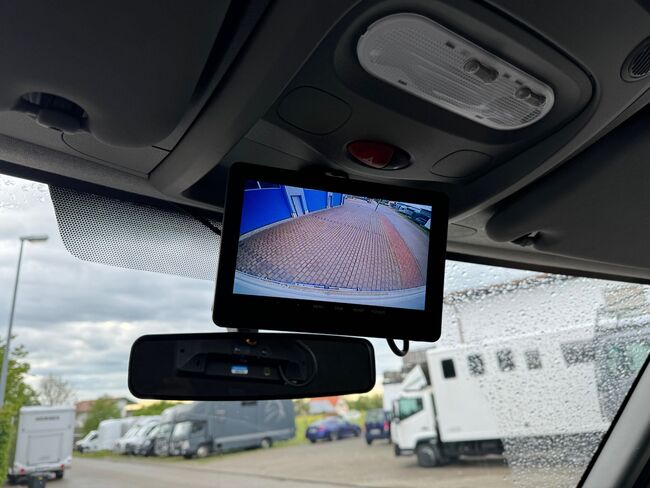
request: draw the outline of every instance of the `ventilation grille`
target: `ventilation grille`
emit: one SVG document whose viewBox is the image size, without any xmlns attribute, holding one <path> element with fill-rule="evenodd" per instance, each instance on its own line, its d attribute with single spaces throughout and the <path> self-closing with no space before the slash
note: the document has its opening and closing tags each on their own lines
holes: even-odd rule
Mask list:
<svg viewBox="0 0 650 488">
<path fill-rule="evenodd" d="M 636 81 L 644 78 L 650 74 L 650 38 L 648 38 L 633 50 L 627 58 L 622 69 L 622 76 L 625 81 Z"/>
<path fill-rule="evenodd" d="M 58 187 L 50 186 L 50 192 L 61 236 L 66 249 L 78 259 L 126 268 L 163 273 L 207 280 L 215 280 L 221 237 L 191 216 L 173 208 L 166 209 Z M 220 223 L 209 221 L 220 229 Z"/>
</svg>

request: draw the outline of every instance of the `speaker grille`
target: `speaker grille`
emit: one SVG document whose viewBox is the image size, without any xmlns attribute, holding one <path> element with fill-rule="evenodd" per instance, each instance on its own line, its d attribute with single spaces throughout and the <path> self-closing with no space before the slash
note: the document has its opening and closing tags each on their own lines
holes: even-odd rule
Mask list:
<svg viewBox="0 0 650 488">
<path fill-rule="evenodd" d="M 650 37 L 636 47 L 628 56 L 622 68 L 622 76 L 625 81 L 636 81 L 646 77 L 650 74 Z"/>
</svg>

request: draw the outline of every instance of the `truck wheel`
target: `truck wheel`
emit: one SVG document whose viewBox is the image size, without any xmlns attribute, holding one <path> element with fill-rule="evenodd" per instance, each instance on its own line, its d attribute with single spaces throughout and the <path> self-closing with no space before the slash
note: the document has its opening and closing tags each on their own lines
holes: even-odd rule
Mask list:
<svg viewBox="0 0 650 488">
<path fill-rule="evenodd" d="M 263 438 L 260 443 L 260 447 L 263 449 L 267 449 L 271 447 L 272 447 L 272 439 L 268 438 Z"/>
<path fill-rule="evenodd" d="M 64 476 L 64 471 L 62 470 L 55 472 L 55 478 L 58 479 L 62 479 Z"/>
<path fill-rule="evenodd" d="M 395 456 L 399 456 L 401 455 L 401 451 L 400 447 L 396 444 L 394 446 L 394 452 Z"/>
<path fill-rule="evenodd" d="M 18 478 L 14 475 L 8 475 L 7 480 L 9 485 L 16 485 L 18 481 Z"/>
<path fill-rule="evenodd" d="M 422 443 L 416 447 L 416 451 L 415 452 L 417 457 L 418 465 L 422 467 L 434 467 L 442 464 L 442 457 L 439 449 L 437 445 L 426 443 Z"/>
<path fill-rule="evenodd" d="M 196 456 L 199 458 L 203 458 L 207 457 L 209 453 L 209 449 L 208 446 L 202 445 L 197 449 Z"/>
<path fill-rule="evenodd" d="M 369 447 L 372 443 L 372 439 L 367 438 L 366 441 L 366 442 Z"/>
</svg>

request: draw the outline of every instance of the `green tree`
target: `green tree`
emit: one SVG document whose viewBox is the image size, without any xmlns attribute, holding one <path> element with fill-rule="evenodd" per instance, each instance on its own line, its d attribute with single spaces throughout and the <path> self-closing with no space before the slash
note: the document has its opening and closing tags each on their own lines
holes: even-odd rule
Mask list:
<svg viewBox="0 0 650 488">
<path fill-rule="evenodd" d="M 7 376 L 7 383 L 5 395 L 5 404 L 4 408 L 10 410 L 15 414 L 22 406 L 29 405 L 38 405 L 38 395 L 36 391 L 25 382 L 31 366 L 26 360 L 27 352 L 24 346 L 20 345 L 12 349 Z M 2 364 L 5 348 L 3 343 L 0 347 L 0 364 Z"/>
<path fill-rule="evenodd" d="M 153 403 L 149 404 L 138 410 L 133 411 L 132 414 L 134 416 L 159 415 L 166 409 L 175 405 L 175 403 L 166 401 L 160 401 Z"/>
<path fill-rule="evenodd" d="M 382 395 L 378 394 L 372 395 L 360 395 L 353 400 L 349 400 L 348 403 L 349 407 L 354 410 L 365 411 L 373 409 L 382 408 L 383 406 L 383 400 Z"/>
<path fill-rule="evenodd" d="M 295 414 L 298 415 L 305 415 L 309 414 L 309 400 L 307 399 L 295 399 L 297 400 L 293 400 L 294 410 Z"/>
<path fill-rule="evenodd" d="M 26 405 L 34 405 L 38 403 L 37 393 L 25 381 L 31 365 L 26 361 L 27 353 L 23 346 L 18 346 L 12 350 L 8 365 L 7 386 L 4 405 L 0 410 L 0 485 L 8 471 L 9 456 L 15 439 L 16 417 L 19 409 Z M 5 349 L 4 345 L 0 344 L 0 364 L 2 364 Z"/>
<path fill-rule="evenodd" d="M 85 435 L 91 431 L 97 429 L 101 421 L 114 418 L 120 418 L 120 411 L 115 400 L 107 396 L 102 396 L 93 403 L 88 412 L 88 415 L 83 425 L 82 430 L 83 435 Z"/>
</svg>

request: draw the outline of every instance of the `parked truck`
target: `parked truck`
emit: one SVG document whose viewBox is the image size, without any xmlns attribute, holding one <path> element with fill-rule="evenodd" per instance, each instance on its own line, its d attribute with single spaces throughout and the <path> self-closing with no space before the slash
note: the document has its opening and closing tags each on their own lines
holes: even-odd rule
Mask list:
<svg viewBox="0 0 650 488">
<path fill-rule="evenodd" d="M 213 452 L 259 447 L 270 447 L 274 441 L 292 439 L 295 435 L 295 417 L 291 400 L 271 400 L 267 401 L 222 402 L 198 402 L 173 407 L 173 418 L 170 422 L 171 432 L 169 433 L 168 448 L 162 445 L 165 439 L 157 439 L 157 454 L 181 455 L 187 458 L 195 457 L 204 457 Z M 169 429 L 162 429 L 165 437 Z"/>
<path fill-rule="evenodd" d="M 599 370 L 596 364 L 598 345 L 604 342 L 596 340 L 593 326 L 572 328 L 544 334 L 543 341 L 538 334 L 517 336 L 511 339 L 472 345 L 464 344 L 448 347 L 435 347 L 426 352 L 426 368 L 415 367 L 406 377 L 400 396 L 394 403 L 394 419 L 391 432 L 396 455 L 415 453 L 421 466 L 429 467 L 452 461 L 463 455 L 499 454 L 503 452 L 505 443 L 510 441 L 557 436 L 598 435 L 607 430 L 609 422 L 604 413 L 599 386 Z"/>
<path fill-rule="evenodd" d="M 71 466 L 75 418 L 75 408 L 66 406 L 54 407 L 34 406 L 20 408 L 15 449 L 9 470 L 8 477 L 10 483 L 15 483 L 33 473 L 53 473 L 58 478 L 62 478 L 66 469 Z"/>
</svg>

